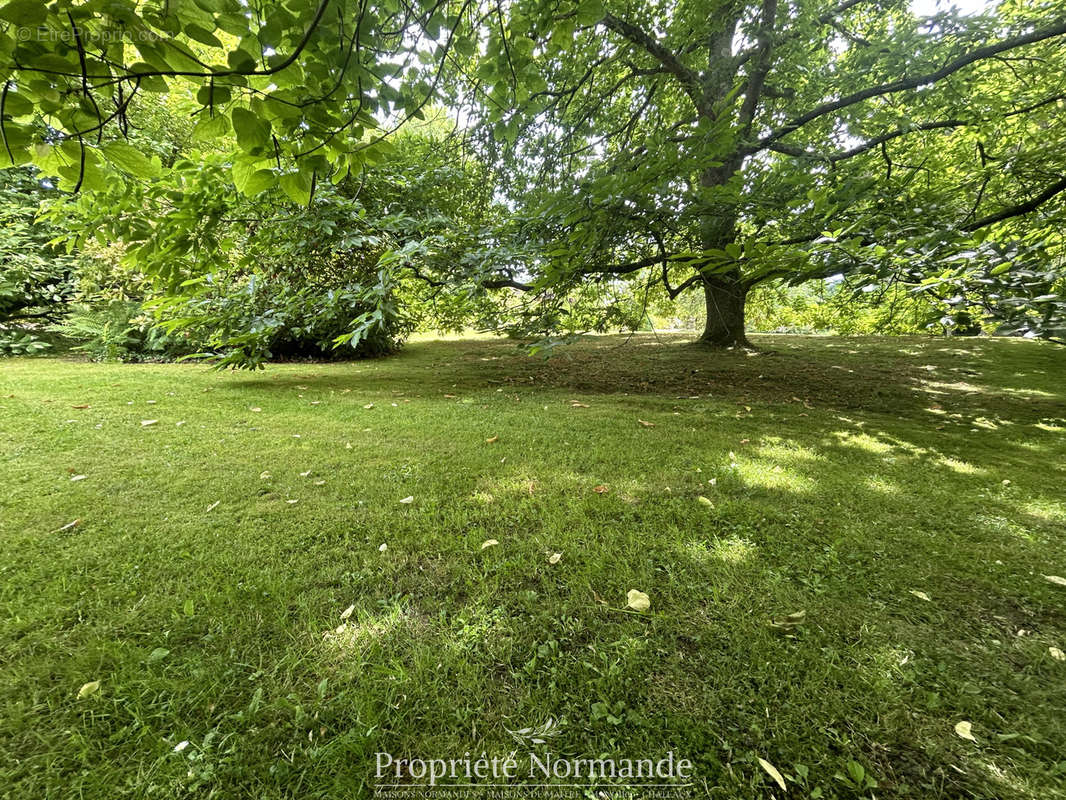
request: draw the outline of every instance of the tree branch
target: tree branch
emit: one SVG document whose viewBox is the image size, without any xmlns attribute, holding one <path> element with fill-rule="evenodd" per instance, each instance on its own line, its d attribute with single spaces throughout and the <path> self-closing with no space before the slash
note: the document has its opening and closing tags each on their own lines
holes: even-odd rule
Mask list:
<svg viewBox="0 0 1066 800">
<path fill-rule="evenodd" d="M 981 218 L 963 227 L 964 231 L 973 231 L 989 225 L 1015 217 L 1024 215 L 1036 210 L 1045 203 L 1061 193 L 1066 192 L 1066 177 L 1044 189 L 1044 191 L 1029 200 L 1003 209 L 999 211 Z"/>
<path fill-rule="evenodd" d="M 805 113 L 795 117 L 779 129 L 768 134 L 742 151 L 746 156 L 761 151 L 803 126 L 815 120 L 871 98 L 910 90 L 938 82 L 960 70 L 978 61 L 991 58 L 1003 52 L 1066 34 L 1066 21 L 976 49 L 952 60 L 936 71 L 867 88 L 838 99 L 823 103 Z"/>
<path fill-rule="evenodd" d="M 641 47 L 661 64 L 664 70 L 677 78 L 686 94 L 699 106 L 702 93 L 699 78 L 696 72 L 683 64 L 676 55 L 661 44 L 651 35 L 634 25 L 609 13 L 600 21 L 605 27 L 617 33 L 632 43 Z"/>
<path fill-rule="evenodd" d="M 766 77 L 771 67 L 772 36 L 777 10 L 777 0 L 762 0 L 762 15 L 757 36 L 758 43 L 753 65 L 748 77 L 744 100 L 740 110 L 739 121 L 741 136 L 744 140 L 749 136 L 762 93 Z"/>
<path fill-rule="evenodd" d="M 972 123 L 963 120 L 952 119 L 921 123 L 894 130 L 881 135 L 846 150 L 822 154 L 779 142 L 769 145 L 767 149 L 776 152 L 796 157 L 803 157 L 827 162 L 833 164 L 862 154 L 878 147 L 889 141 L 915 132 L 962 127 Z"/>
</svg>

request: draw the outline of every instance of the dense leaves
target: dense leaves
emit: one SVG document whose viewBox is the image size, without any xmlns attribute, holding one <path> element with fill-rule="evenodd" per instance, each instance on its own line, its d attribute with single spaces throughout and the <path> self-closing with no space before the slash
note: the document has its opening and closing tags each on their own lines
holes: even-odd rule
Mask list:
<svg viewBox="0 0 1066 800">
<path fill-rule="evenodd" d="M 745 302 L 756 285 L 847 279 L 852 290 L 868 293 L 924 292 L 948 329 L 977 314 L 1012 332 L 1054 339 L 1062 334 L 1062 229 L 1066 140 L 1057 120 L 1066 104 L 1066 19 L 1058 2 L 1001 1 L 991 14 L 965 15 L 953 10 L 919 18 L 904 0 L 853 0 L 840 4 L 691 0 L 630 5 L 612 0 L 391 0 L 373 6 L 354 0 L 246 4 L 228 0 L 39 4 L 15 0 L 0 7 L 0 116 L 6 165 L 32 163 L 62 189 L 82 193 L 88 229 L 126 244 L 125 260 L 167 294 L 172 329 L 196 324 L 215 353 L 248 365 L 284 351 L 324 353 L 328 342 L 388 351 L 398 329 L 430 316 L 556 337 L 616 325 L 640 325 L 653 288 L 671 300 L 702 288 L 708 317 L 702 340 L 717 345 L 745 344 Z M 430 114 L 438 147 L 396 146 L 398 132 Z M 420 192 L 367 203 L 378 187 L 399 186 L 419 168 L 411 153 L 423 159 Z M 343 279 L 320 271 L 353 256 L 358 265 Z M 438 135 L 451 114 L 473 137 Z M 483 293 L 497 288 L 527 293 L 490 302 Z M 299 323 L 308 314 L 337 322 L 320 328 Z M 276 336 L 282 329 L 295 334 L 284 348 Z M 271 229 L 269 218 L 293 221 Z"/>
<path fill-rule="evenodd" d="M 45 322 L 57 321 L 74 291 L 73 279 L 74 260 L 53 246 L 51 241 L 60 231 L 37 218 L 39 203 L 51 193 L 35 177 L 31 169 L 0 171 L 0 353 L 28 354 L 44 349 L 48 344 L 37 335 Z"/>
</svg>

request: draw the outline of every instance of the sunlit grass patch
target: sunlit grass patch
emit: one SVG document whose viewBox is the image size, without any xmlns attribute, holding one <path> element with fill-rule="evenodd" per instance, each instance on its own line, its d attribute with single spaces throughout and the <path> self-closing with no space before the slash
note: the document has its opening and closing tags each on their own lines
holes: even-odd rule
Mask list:
<svg viewBox="0 0 1066 800">
<path fill-rule="evenodd" d="M 55 360 L 4 361 L 0 375 L 0 783 L 14 797 L 82 797 L 185 796 L 314 797 L 369 796 L 374 753 L 511 752 L 511 730 L 554 722 L 552 748 L 574 755 L 636 757 L 646 748 L 683 753 L 722 797 L 765 797 L 758 757 L 777 765 L 798 797 L 800 766 L 824 798 L 856 798 L 836 776 L 857 763 L 878 781 L 878 798 L 956 797 L 1042 799 L 1062 791 L 1066 665 L 1051 654 L 1066 647 L 1063 588 L 1043 576 L 1066 576 L 1061 487 L 1066 448 L 1055 398 L 996 391 L 1003 382 L 1055 395 L 1064 351 L 984 340 L 959 348 L 923 340 L 904 343 L 940 371 L 980 364 L 983 394 L 945 394 L 934 414 L 898 341 L 765 337 L 760 357 L 714 354 L 638 336 L 630 349 L 609 338 L 574 347 L 571 360 L 532 361 L 498 340 L 416 342 L 397 359 L 351 364 L 273 366 L 260 375 L 215 374 L 192 365 L 95 365 Z M 632 589 L 648 596 L 647 610 L 626 607 Z M 976 744 L 954 733 L 960 720 L 970 721 Z M 79 688 L 98 679 L 99 690 L 79 700 Z M 802 611 L 797 625 L 774 624 Z"/>
</svg>

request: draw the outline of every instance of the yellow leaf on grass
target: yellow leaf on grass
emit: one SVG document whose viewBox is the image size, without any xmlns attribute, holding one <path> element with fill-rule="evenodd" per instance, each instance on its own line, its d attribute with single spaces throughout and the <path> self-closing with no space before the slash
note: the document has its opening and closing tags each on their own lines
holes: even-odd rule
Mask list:
<svg viewBox="0 0 1066 800">
<path fill-rule="evenodd" d="M 650 606 L 650 597 L 645 593 L 634 589 L 630 589 L 627 594 L 627 607 L 640 612 L 647 610 Z"/>
<path fill-rule="evenodd" d="M 402 504 L 409 504 L 407 505 L 413 504 L 414 500 L 414 496 L 409 496 L 404 498 L 399 501 Z"/>
<path fill-rule="evenodd" d="M 1052 646 L 1048 648 L 1050 654 L 1052 658 L 1058 661 L 1066 661 L 1066 654 L 1061 649 Z"/>
<path fill-rule="evenodd" d="M 486 439 L 486 443 L 496 443 L 499 439 L 499 435 L 495 435 L 491 437 Z"/>
<path fill-rule="evenodd" d="M 562 557 L 562 553 L 557 552 L 548 557 L 548 562 L 551 564 L 556 564 L 560 561 Z"/>
<path fill-rule="evenodd" d="M 963 720 L 957 723 L 954 727 L 955 732 L 959 737 L 967 740 L 977 742 L 976 738 L 972 735 L 972 724 L 968 721 Z"/>
<path fill-rule="evenodd" d="M 491 547 L 496 546 L 500 543 L 495 539 L 489 539 L 484 541 L 481 545 L 481 551 Z"/>
<path fill-rule="evenodd" d="M 708 507 L 713 507 L 713 503 L 710 499 L 702 495 L 697 498 L 699 503 Z"/>
<path fill-rule="evenodd" d="M 649 428 L 655 426 L 655 423 L 643 420 L 638 418 L 638 423 L 643 427 Z"/>
<path fill-rule="evenodd" d="M 1048 581 L 1052 583 L 1057 585 L 1066 587 L 1066 578 L 1054 575 L 1045 575 L 1044 578 Z"/>
<path fill-rule="evenodd" d="M 77 694 L 77 699 L 83 699 L 88 697 L 97 692 L 100 687 L 100 681 L 96 680 L 83 684 L 80 688 Z"/>
<path fill-rule="evenodd" d="M 342 621 L 347 619 L 352 616 L 355 610 L 356 606 L 352 604 L 341 613 L 340 618 Z"/>
<path fill-rule="evenodd" d="M 140 424 L 143 427 L 151 426 L 157 424 L 158 420 L 151 419 L 153 420 L 142 420 Z"/>
<path fill-rule="evenodd" d="M 927 602 L 931 602 L 931 597 L 927 593 L 917 590 L 909 590 L 911 594 L 918 598 Z"/>
<path fill-rule="evenodd" d="M 760 765 L 766 772 L 780 787 L 783 791 L 787 791 L 787 786 L 782 775 L 773 764 L 762 758 L 758 757 L 757 759 Z"/>
</svg>

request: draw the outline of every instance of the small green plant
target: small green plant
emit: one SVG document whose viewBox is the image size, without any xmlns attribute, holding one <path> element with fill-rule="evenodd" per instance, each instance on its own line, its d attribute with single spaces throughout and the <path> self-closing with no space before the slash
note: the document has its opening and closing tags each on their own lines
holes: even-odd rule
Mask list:
<svg viewBox="0 0 1066 800">
<path fill-rule="evenodd" d="M 868 773 L 864 767 L 858 762 L 850 759 L 846 764 L 846 772 L 839 772 L 835 773 L 834 777 L 848 788 L 858 792 L 863 792 L 876 788 L 878 784 L 874 777 Z"/>
<path fill-rule="evenodd" d="M 40 339 L 32 333 L 18 330 L 0 330 L 0 356 L 19 356 L 40 354 L 50 348 L 51 344 Z"/>
<path fill-rule="evenodd" d="M 132 319 L 139 310 L 139 305 L 129 301 L 115 300 L 101 306 L 79 305 L 74 308 L 64 323 L 59 328 L 61 333 L 78 343 L 73 349 L 86 353 L 92 360 L 105 361 L 124 360 L 138 341 L 132 334 L 135 329 Z"/>
</svg>

